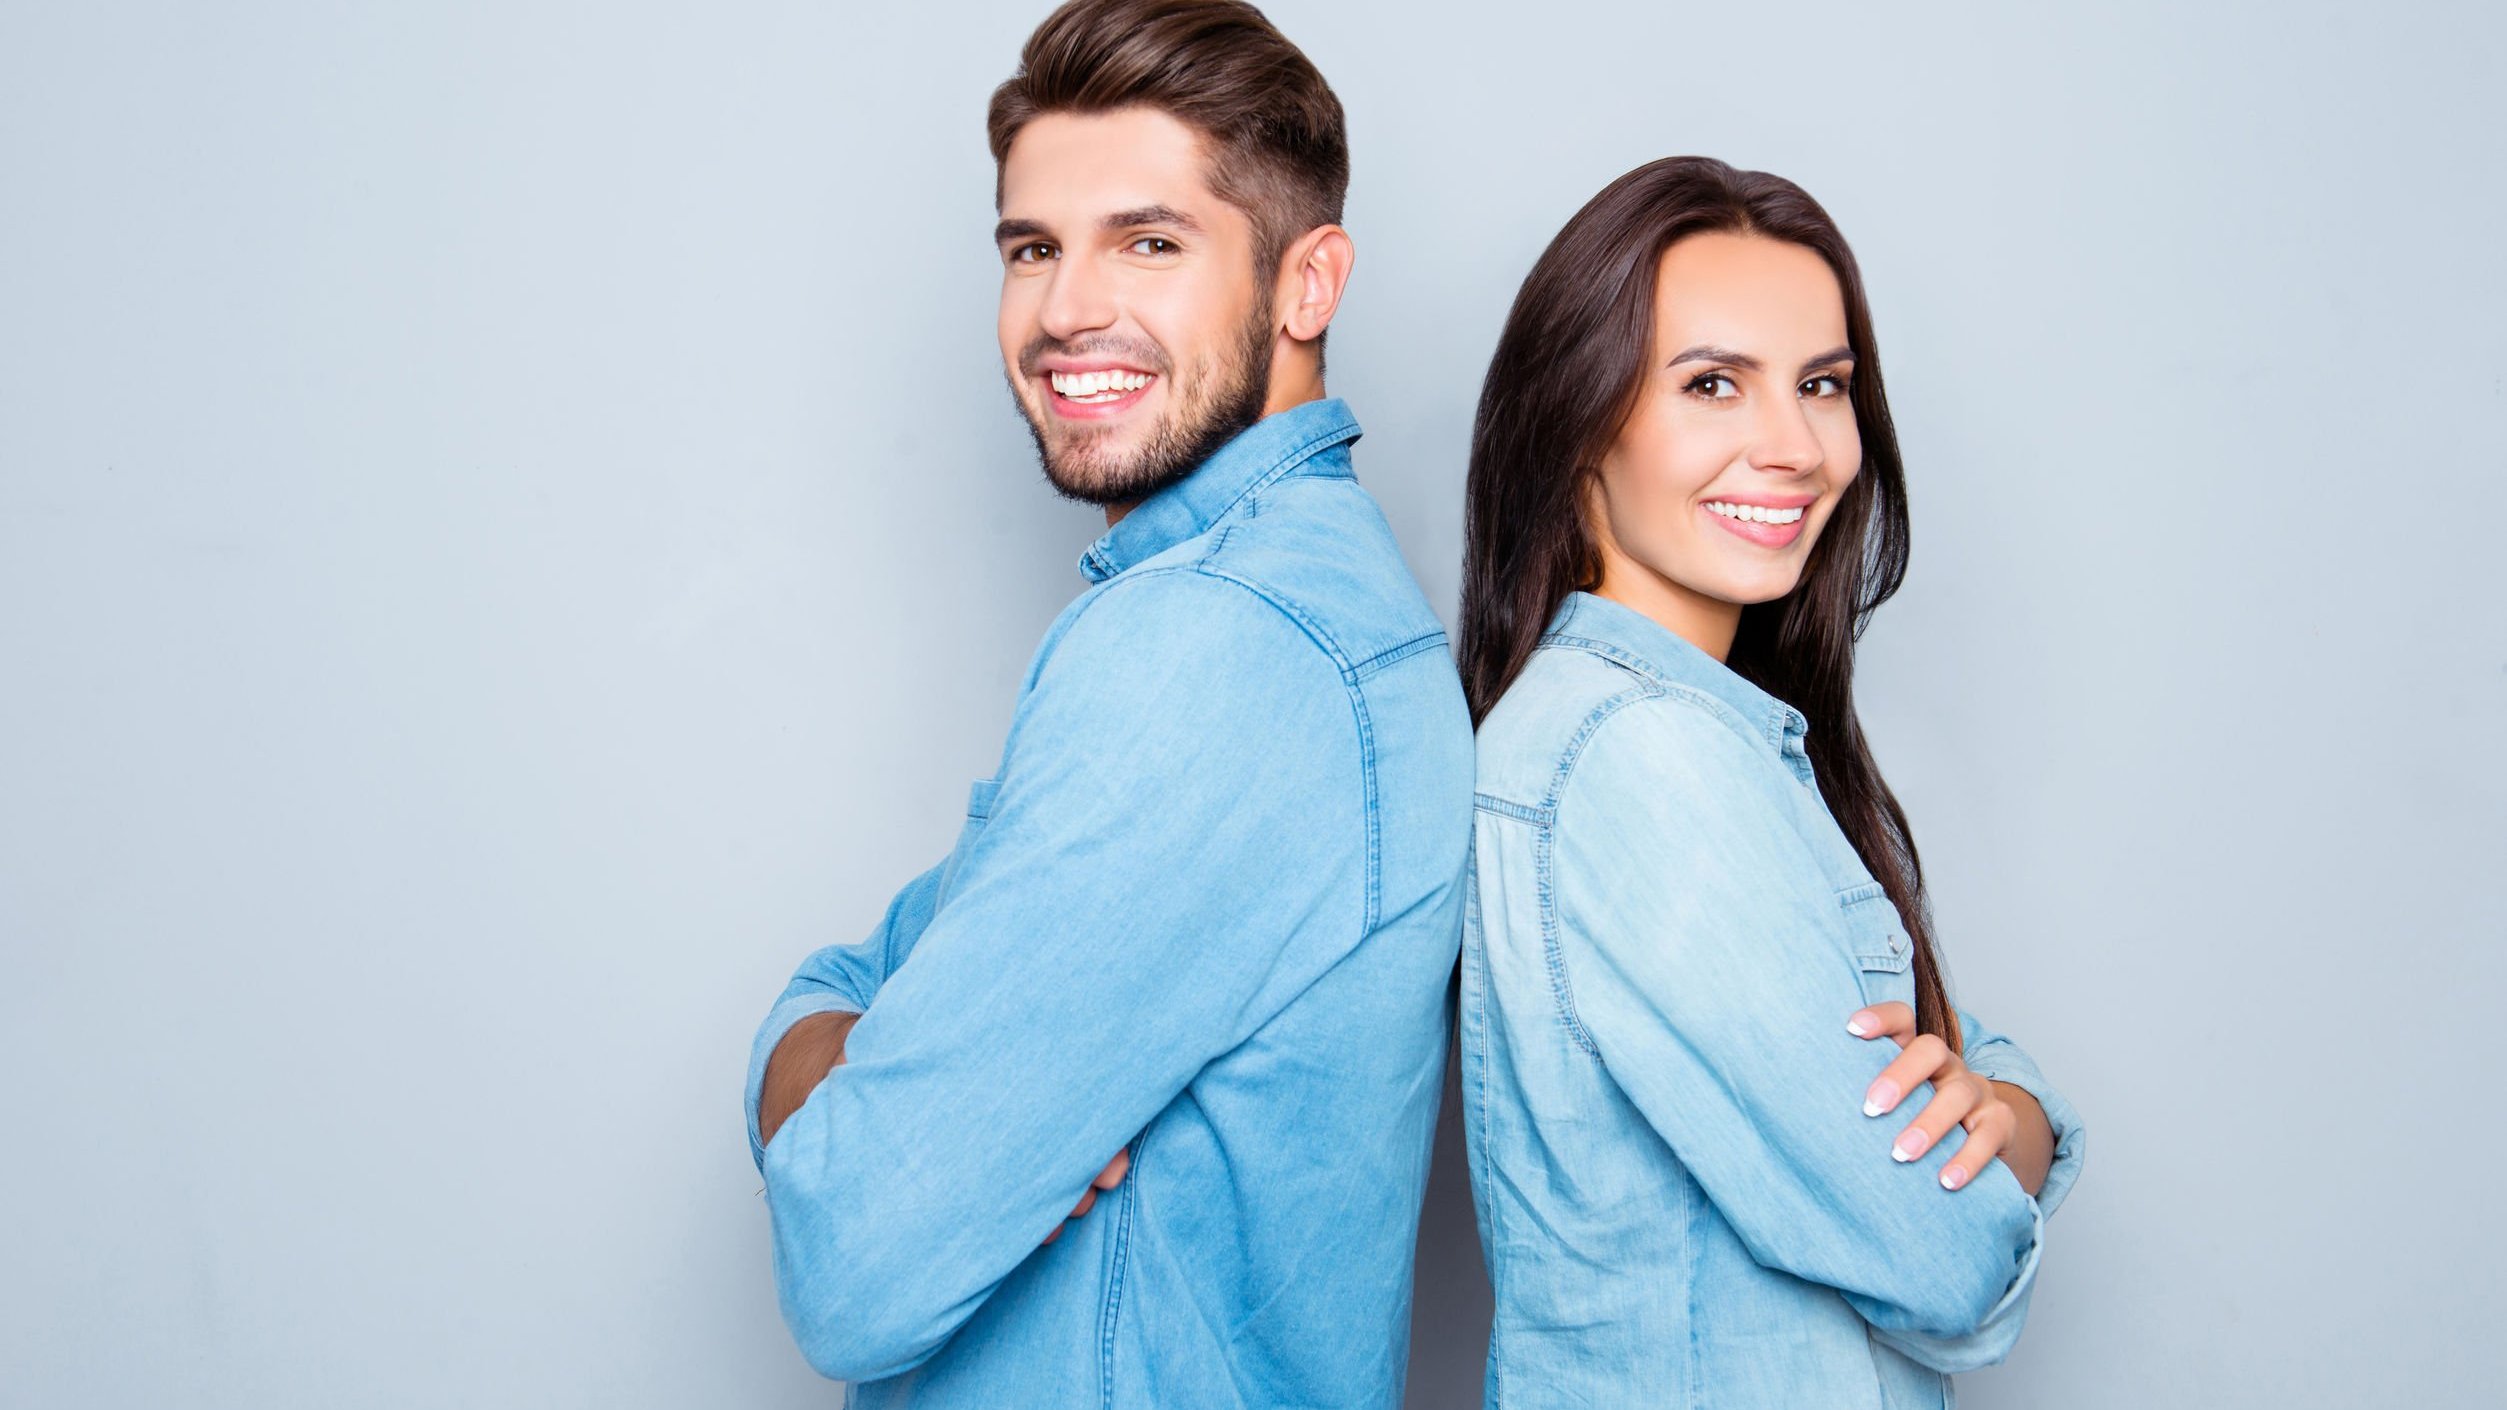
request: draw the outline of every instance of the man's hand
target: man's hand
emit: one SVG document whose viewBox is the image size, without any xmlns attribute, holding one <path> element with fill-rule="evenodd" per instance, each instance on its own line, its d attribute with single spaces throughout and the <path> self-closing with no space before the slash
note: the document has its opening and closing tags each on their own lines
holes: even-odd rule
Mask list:
<svg viewBox="0 0 2507 1410">
<path fill-rule="evenodd" d="M 861 1015 L 855 1013 L 831 1012 L 810 1015 L 792 1026 L 770 1056 L 761 1086 L 759 1129 L 761 1143 L 770 1142 L 781 1126 L 807 1099 L 829 1072 L 843 1063 L 845 1039 Z"/>
<path fill-rule="evenodd" d="M 1128 1149 L 1119 1152 L 1093 1180 L 1068 1218 L 1075 1221 L 1089 1212 L 1101 1191 L 1111 1191 L 1119 1185 L 1128 1172 L 1129 1160 Z M 1042 1242 L 1048 1246 L 1060 1236 L 1063 1226 L 1058 1225 Z"/>
<path fill-rule="evenodd" d="M 1966 1142 L 1942 1171 L 1941 1184 L 1955 1192 L 1999 1155 L 2032 1197 L 2041 1188 L 2053 1161 L 2053 1134 L 2041 1107 L 2024 1089 L 1980 1077 L 1938 1036 L 1918 1032 L 1912 1007 L 1892 1001 L 1858 1011 L 1849 1018 L 1848 1031 L 1867 1040 L 1887 1036 L 1903 1050 L 1866 1089 L 1865 1116 L 1877 1117 L 1890 1113 L 1917 1084 L 1930 1081 L 1934 1088 L 1933 1099 L 1893 1143 L 1893 1158 L 1911 1162 L 1937 1143 L 1955 1123 L 1967 1131 Z"/>
</svg>

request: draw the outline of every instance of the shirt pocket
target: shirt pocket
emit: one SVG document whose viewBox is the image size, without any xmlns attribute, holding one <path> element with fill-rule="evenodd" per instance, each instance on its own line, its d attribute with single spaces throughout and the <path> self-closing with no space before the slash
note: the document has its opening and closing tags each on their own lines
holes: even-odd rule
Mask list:
<svg viewBox="0 0 2507 1410">
<path fill-rule="evenodd" d="M 1844 917 L 1848 947 L 1857 967 L 1866 1005 L 1895 1001 L 1913 1006 L 1912 943 L 1899 915 L 1878 882 L 1863 882 L 1840 890 L 1836 898 Z"/>
</svg>

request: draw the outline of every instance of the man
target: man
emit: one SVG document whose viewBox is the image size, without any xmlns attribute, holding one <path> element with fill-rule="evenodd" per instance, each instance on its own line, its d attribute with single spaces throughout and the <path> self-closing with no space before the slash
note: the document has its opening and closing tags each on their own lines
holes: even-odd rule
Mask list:
<svg viewBox="0 0 2507 1410">
<path fill-rule="evenodd" d="M 1323 340 L 1353 264 L 1340 214 L 1348 167 L 1341 105 L 1310 62 L 1251 7 L 1233 0 L 1075 0 L 1044 21 L 990 106 L 1003 270 L 999 332 L 1006 373 L 1056 489 L 1105 508 L 1109 527 L 1080 565 L 1091 585 L 1051 627 L 1027 675 L 997 778 L 977 784 L 955 851 L 900 892 L 869 939 L 809 958 L 759 1033 L 749 1082 L 752 1141 L 768 1186 L 783 1311 L 809 1360 L 870 1406 L 1394 1406 L 1402 1393 L 1413 1246 L 1445 1060 L 1447 983 L 1458 949 L 1472 809 L 1471 730 L 1444 636 L 1350 465 L 1358 424 L 1323 389 Z"/>
</svg>

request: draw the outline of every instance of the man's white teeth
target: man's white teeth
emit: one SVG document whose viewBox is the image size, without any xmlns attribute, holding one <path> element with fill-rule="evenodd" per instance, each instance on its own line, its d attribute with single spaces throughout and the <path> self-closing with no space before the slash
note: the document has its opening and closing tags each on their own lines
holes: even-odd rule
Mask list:
<svg viewBox="0 0 2507 1410">
<path fill-rule="evenodd" d="M 1151 379 L 1150 374 L 1134 371 L 1107 370 L 1079 373 L 1049 373 L 1052 390 L 1068 399 L 1079 401 L 1110 401 L 1146 386 Z"/>
<path fill-rule="evenodd" d="M 1761 506 L 1743 505 L 1720 501 L 1708 501 L 1705 506 L 1709 510 L 1729 519 L 1777 525 L 1791 524 L 1800 521 L 1805 511 L 1800 507 L 1780 509 Z"/>
</svg>

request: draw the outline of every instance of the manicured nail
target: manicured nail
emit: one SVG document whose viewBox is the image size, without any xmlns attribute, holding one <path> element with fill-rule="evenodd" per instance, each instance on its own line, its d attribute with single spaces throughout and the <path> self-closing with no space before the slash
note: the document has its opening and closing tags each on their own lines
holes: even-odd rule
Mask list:
<svg viewBox="0 0 2507 1410">
<path fill-rule="evenodd" d="M 1877 1117 L 1894 1108 L 1902 1096 L 1894 1082 L 1884 1079 L 1875 1082 L 1867 1092 L 1867 1096 L 1862 1112 L 1868 1117 Z"/>
<path fill-rule="evenodd" d="M 1910 1128 L 1899 1136 L 1893 1148 L 1893 1158 L 1900 1162 L 1912 1161 L 1921 1155 L 1930 1143 L 1926 1134 L 1919 1128 Z"/>
<path fill-rule="evenodd" d="M 1859 1013 L 1849 1019 L 1847 1026 L 1849 1033 L 1854 1036 L 1863 1037 L 1868 1036 L 1871 1031 L 1868 1015 Z"/>
<path fill-rule="evenodd" d="M 1964 1169 L 1956 1165 L 1950 1165 L 1944 1169 L 1940 1182 L 1946 1189 L 1955 1191 L 1967 1183 L 1969 1176 Z"/>
</svg>

